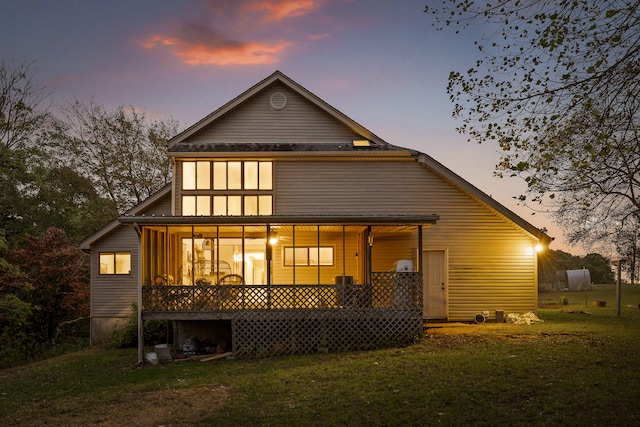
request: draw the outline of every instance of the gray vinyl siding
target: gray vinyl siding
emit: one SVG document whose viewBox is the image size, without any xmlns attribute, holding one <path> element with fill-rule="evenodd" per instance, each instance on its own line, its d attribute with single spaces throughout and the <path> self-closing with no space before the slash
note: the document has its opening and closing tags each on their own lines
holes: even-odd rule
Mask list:
<svg viewBox="0 0 640 427">
<path fill-rule="evenodd" d="M 168 195 L 162 198 L 152 205 L 139 212 L 138 214 L 153 215 L 171 215 L 171 199 Z"/>
<path fill-rule="evenodd" d="M 437 213 L 430 208 L 425 191 L 429 190 L 425 185 L 425 173 L 414 160 L 404 161 L 298 161 L 294 162 L 278 161 L 275 168 L 275 213 L 280 214 L 338 214 L 342 213 L 361 214 L 404 214 Z"/>
<path fill-rule="evenodd" d="M 211 125 L 189 138 L 189 142 L 338 142 L 342 141 L 349 142 L 354 139 L 363 138 L 336 120 L 326 112 L 280 83 L 276 83 L 253 97 L 250 102 L 240 105 L 224 116 L 218 119 Z M 270 105 L 271 95 L 276 92 L 284 93 L 287 98 L 287 106 L 281 110 L 275 110 Z"/>
<path fill-rule="evenodd" d="M 174 171 L 173 178 L 174 182 L 173 186 L 173 190 L 171 194 L 173 201 L 174 208 L 173 215 L 179 216 L 182 215 L 182 204 L 181 200 L 182 196 L 182 169 L 182 161 L 177 161 L 174 165 Z"/>
<path fill-rule="evenodd" d="M 374 213 L 387 214 L 436 213 L 440 218 L 437 224 L 424 230 L 423 249 L 448 250 L 448 277 L 447 292 L 449 320 L 471 320 L 477 312 L 500 310 L 520 313 L 537 309 L 537 281 L 535 256 L 526 251 L 536 243 L 533 237 L 498 213 L 444 179 L 426 167 L 413 161 L 391 161 L 361 162 L 357 161 L 295 162 L 279 161 L 277 165 L 275 187 L 275 211 L 279 214 L 305 214 L 336 213 L 369 214 Z M 390 250 L 373 260 L 380 266 L 389 267 L 398 259 L 407 258 L 417 263 L 416 255 L 404 248 L 402 252 Z"/>
<path fill-rule="evenodd" d="M 92 249 L 91 255 L 92 259 L 91 268 L 91 317 L 106 317 L 113 318 L 130 316 L 133 303 L 137 302 L 138 266 L 139 259 L 138 252 L 138 236 L 132 227 L 121 226 L 106 238 L 95 244 Z M 131 274 L 123 275 L 99 275 L 99 256 L 100 252 L 131 252 Z"/>
<path fill-rule="evenodd" d="M 138 235 L 131 226 L 118 225 L 115 229 L 103 238 L 94 243 L 91 248 L 91 318 L 106 318 L 113 319 L 127 317 L 131 314 L 132 303 L 137 303 L 138 269 L 139 258 L 138 253 Z M 99 256 L 100 252 L 131 252 L 131 274 L 125 275 L 99 275 Z M 168 195 L 161 198 L 151 205 L 135 213 L 137 214 L 154 215 L 171 215 L 171 199 Z"/>
<path fill-rule="evenodd" d="M 446 181 L 425 169 L 427 179 L 423 181 L 431 194 L 429 204 L 440 216 L 437 226 L 425 230 L 424 237 L 424 249 L 448 249 L 448 320 L 470 320 L 478 312 L 489 311 L 491 316 L 497 310 L 521 313 L 537 310 L 537 273 L 535 255 L 529 251 L 537 242 L 520 228 L 470 196 L 458 190 Z"/>
</svg>

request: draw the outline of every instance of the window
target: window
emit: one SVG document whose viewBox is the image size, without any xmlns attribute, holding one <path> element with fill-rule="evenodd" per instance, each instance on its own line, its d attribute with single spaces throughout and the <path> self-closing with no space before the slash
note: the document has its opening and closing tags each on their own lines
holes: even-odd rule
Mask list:
<svg viewBox="0 0 640 427">
<path fill-rule="evenodd" d="M 182 190 L 273 190 L 272 166 L 272 162 L 262 161 L 184 161 L 182 164 Z"/>
<path fill-rule="evenodd" d="M 214 171 L 213 175 L 214 185 L 214 190 L 227 190 L 227 162 L 213 162 Z"/>
<path fill-rule="evenodd" d="M 206 161 L 198 161 L 196 162 L 191 161 L 187 162 L 183 162 L 183 169 L 182 190 L 207 190 L 211 188 L 211 181 L 210 162 Z"/>
<path fill-rule="evenodd" d="M 182 211 L 183 215 L 188 216 L 207 216 L 211 214 L 210 202 L 211 196 L 183 196 L 182 201 Z"/>
<path fill-rule="evenodd" d="M 102 252 L 99 254 L 100 264 L 100 269 L 99 274 L 103 275 L 124 274 L 131 274 L 131 252 Z"/>
<path fill-rule="evenodd" d="M 295 261 L 295 266 L 332 266 L 334 263 L 334 247 L 284 247 L 284 266 L 293 266 Z"/>
<path fill-rule="evenodd" d="M 258 196 L 213 196 L 213 216 L 231 216 L 244 215 L 248 216 L 259 215 L 272 215 L 272 195 L 262 195 Z M 183 211 L 184 216 L 188 214 Z M 206 215 L 199 213 L 197 215 Z"/>
<path fill-rule="evenodd" d="M 182 188 L 184 192 L 182 199 L 182 216 L 236 216 L 273 215 L 273 167 L 272 162 L 266 161 L 183 161 L 182 166 Z"/>
</svg>

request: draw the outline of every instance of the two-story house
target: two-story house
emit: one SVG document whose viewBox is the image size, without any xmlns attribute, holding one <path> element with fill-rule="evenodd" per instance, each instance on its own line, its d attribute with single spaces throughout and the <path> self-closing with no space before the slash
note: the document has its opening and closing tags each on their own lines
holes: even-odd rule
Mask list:
<svg viewBox="0 0 640 427">
<path fill-rule="evenodd" d="M 174 166 L 173 183 L 82 242 L 81 248 L 91 252 L 91 304 L 92 342 L 99 342 L 131 315 L 132 303 L 138 303 L 140 325 L 147 319 L 173 320 L 176 346 L 193 336 L 214 347 L 222 344 L 238 357 L 368 348 L 409 342 L 422 336 L 423 320 L 472 321 L 478 313 L 517 312 L 537 310 L 537 246 L 547 246 L 552 239 L 426 154 L 387 143 L 280 72 L 274 73 L 172 139 L 167 147 Z M 143 356 L 141 327 L 139 356 Z"/>
</svg>

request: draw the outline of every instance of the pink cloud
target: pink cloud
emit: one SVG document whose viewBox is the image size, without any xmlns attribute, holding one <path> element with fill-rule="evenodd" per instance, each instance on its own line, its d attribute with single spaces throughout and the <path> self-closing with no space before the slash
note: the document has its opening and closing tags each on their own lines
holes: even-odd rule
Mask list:
<svg viewBox="0 0 640 427">
<path fill-rule="evenodd" d="M 293 43 L 287 41 L 275 42 L 244 42 L 228 39 L 218 32 L 203 25 L 192 24 L 194 25 L 180 27 L 172 36 L 154 35 L 141 43 L 146 48 L 167 47 L 174 56 L 181 58 L 186 65 L 252 65 L 273 63 L 277 61 L 278 55 Z"/>
<path fill-rule="evenodd" d="M 301 16 L 309 13 L 321 6 L 322 1 L 316 0 L 281 0 L 277 1 L 260 1 L 248 4 L 244 7 L 248 11 L 265 11 L 265 21 L 279 21 L 286 18 Z"/>
<path fill-rule="evenodd" d="M 290 44 L 286 42 L 272 45 L 261 43 L 245 43 L 235 47 L 211 46 L 185 46 L 184 49 L 176 51 L 176 55 L 184 58 L 185 63 L 192 65 L 202 65 L 206 64 L 217 65 L 252 65 L 273 63 L 277 61 L 277 54 L 287 47 Z"/>
<path fill-rule="evenodd" d="M 203 0 L 200 9 L 192 10 L 197 16 L 196 21 L 176 23 L 173 27 L 146 38 L 140 44 L 147 49 L 160 49 L 165 50 L 185 64 L 192 65 L 252 65 L 276 63 L 284 52 L 305 38 L 295 36 L 299 29 L 294 26 L 283 27 L 280 21 L 310 14 L 322 6 L 327 0 Z M 329 37 L 328 33 L 308 36 L 307 40 L 314 41 Z"/>
</svg>

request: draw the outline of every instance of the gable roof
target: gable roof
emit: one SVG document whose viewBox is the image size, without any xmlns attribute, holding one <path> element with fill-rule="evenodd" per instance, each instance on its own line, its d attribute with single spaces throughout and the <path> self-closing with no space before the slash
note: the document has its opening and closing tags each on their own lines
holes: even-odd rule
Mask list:
<svg viewBox="0 0 640 427">
<path fill-rule="evenodd" d="M 384 145 L 387 149 L 393 147 L 381 138 L 327 103 L 279 71 L 275 72 L 238 96 L 171 139 L 168 143 L 168 152 L 199 151 L 214 148 L 210 145 L 196 144 L 191 147 L 187 147 L 182 143 L 232 111 L 272 85 L 279 83 L 303 98 L 361 137 L 370 141 L 372 147 Z M 324 149 L 331 148 L 324 145 Z M 264 151 L 266 147 L 264 147 L 259 151 Z M 320 151 L 319 147 L 313 151 Z M 254 148 L 257 144 L 251 144 Z"/>
<path fill-rule="evenodd" d="M 171 139 L 168 143 L 169 153 L 209 153 L 213 152 L 238 153 L 245 155 L 249 153 L 288 153 L 318 152 L 344 153 L 365 152 L 370 154 L 375 152 L 412 157 L 464 192 L 470 195 L 545 244 L 550 243 L 553 239 L 544 232 L 528 222 L 458 175 L 428 155 L 414 150 L 390 144 L 330 105 L 279 71 L 277 71 L 266 78 Z M 333 142 L 329 143 L 256 142 L 215 142 L 203 141 L 181 144 L 252 98 L 275 83 L 280 83 L 323 111 L 350 130 L 371 142 L 370 146 L 360 147 L 350 144 Z M 130 216 L 138 215 L 171 192 L 171 186 L 167 185 L 157 193 L 125 213 Z M 80 248 L 85 250 L 90 249 L 90 245 L 106 235 L 121 223 L 116 219 L 80 243 Z"/>
<path fill-rule="evenodd" d="M 541 243 L 548 245 L 553 239 L 540 229 L 530 223 L 479 189 L 427 154 L 419 153 L 418 158 L 418 162 L 428 167 L 460 189 L 488 206 L 533 236 L 540 240 Z"/>
<path fill-rule="evenodd" d="M 169 152 L 194 153 L 221 152 L 242 154 L 267 152 L 278 153 L 326 152 L 341 153 L 366 152 L 370 154 L 374 152 L 396 153 L 414 157 L 421 163 L 429 167 L 445 179 L 497 212 L 546 244 L 554 240 L 541 230 L 534 226 L 452 171 L 426 154 L 410 149 L 390 144 L 321 99 L 279 71 L 275 72 L 181 133 L 169 141 Z M 198 143 L 180 144 L 181 143 L 277 82 L 281 83 L 328 114 L 342 124 L 372 142 L 369 147 L 357 147 L 351 144 L 334 143 L 232 143 L 203 141 Z"/>
<path fill-rule="evenodd" d="M 140 203 L 130 209 L 126 213 L 126 215 L 140 215 L 155 204 L 171 194 L 172 184 L 168 184 Z M 88 251 L 94 243 L 110 233 L 121 224 L 118 217 L 101 228 L 97 231 L 80 242 L 78 246 L 80 250 Z"/>
</svg>

